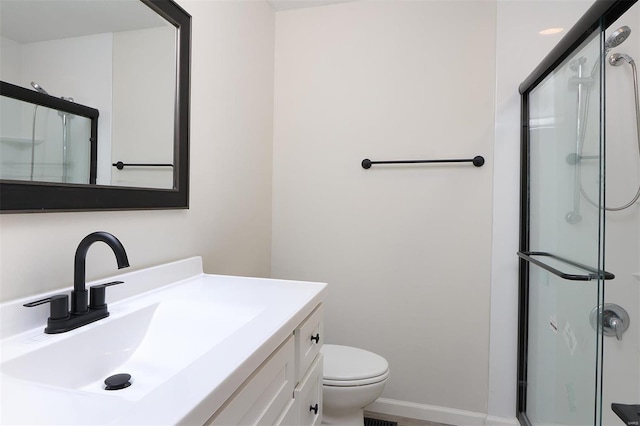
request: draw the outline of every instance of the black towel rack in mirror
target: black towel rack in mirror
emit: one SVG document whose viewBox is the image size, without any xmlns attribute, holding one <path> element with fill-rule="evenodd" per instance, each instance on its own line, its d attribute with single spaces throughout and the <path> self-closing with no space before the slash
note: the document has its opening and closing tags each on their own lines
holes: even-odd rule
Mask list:
<svg viewBox="0 0 640 426">
<path fill-rule="evenodd" d="M 116 162 L 111 165 L 115 167 L 119 170 L 125 169 L 123 168 L 125 167 L 174 167 L 174 165 L 172 164 L 166 163 L 125 163 L 121 161 Z"/>
</svg>

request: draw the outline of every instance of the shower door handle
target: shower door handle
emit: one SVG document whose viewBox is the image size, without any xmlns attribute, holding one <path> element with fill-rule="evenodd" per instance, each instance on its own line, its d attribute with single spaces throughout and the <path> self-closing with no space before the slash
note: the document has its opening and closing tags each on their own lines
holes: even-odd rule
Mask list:
<svg viewBox="0 0 640 426">
<path fill-rule="evenodd" d="M 540 267 L 563 279 L 575 281 L 589 281 L 595 279 L 599 279 L 610 280 L 615 278 L 615 275 L 609 272 L 603 270 L 599 270 L 565 258 L 546 252 L 538 252 L 518 251 L 517 255 L 524 260 Z M 561 271 L 538 259 L 532 256 L 547 257 L 563 263 L 588 272 L 587 274 L 574 274 Z"/>
</svg>

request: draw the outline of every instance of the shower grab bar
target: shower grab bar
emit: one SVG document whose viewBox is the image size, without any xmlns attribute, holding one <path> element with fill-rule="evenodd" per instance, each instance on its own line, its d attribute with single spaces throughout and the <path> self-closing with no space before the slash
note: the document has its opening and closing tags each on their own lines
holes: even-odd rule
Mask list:
<svg viewBox="0 0 640 426">
<path fill-rule="evenodd" d="M 524 252 L 520 251 L 516 254 L 521 258 L 538 266 L 566 280 L 579 281 L 589 281 L 598 278 L 602 278 L 605 280 L 610 280 L 615 278 L 615 275 L 609 272 L 602 270 L 598 270 L 574 261 L 569 260 L 562 257 L 545 252 Z M 561 271 L 539 260 L 532 257 L 533 256 L 545 256 L 565 263 L 584 270 L 590 272 L 589 274 L 572 274 Z"/>
<path fill-rule="evenodd" d="M 115 167 L 119 170 L 122 170 L 123 168 L 128 166 L 143 167 L 174 167 L 174 165 L 172 164 L 156 163 L 125 163 L 121 161 L 116 162 L 111 165 Z"/>
<path fill-rule="evenodd" d="M 369 169 L 372 165 L 379 164 L 405 164 L 428 163 L 459 163 L 468 162 L 473 163 L 473 165 L 477 167 L 481 167 L 485 163 L 485 159 L 481 156 L 477 156 L 472 159 L 453 159 L 431 160 L 401 160 L 379 161 L 373 161 L 369 159 L 362 160 L 361 164 L 364 169 Z"/>
</svg>

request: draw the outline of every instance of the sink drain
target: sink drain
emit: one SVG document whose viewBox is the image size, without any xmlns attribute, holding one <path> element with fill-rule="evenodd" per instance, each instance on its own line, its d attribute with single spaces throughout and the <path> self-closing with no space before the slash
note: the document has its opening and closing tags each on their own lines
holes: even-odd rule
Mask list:
<svg viewBox="0 0 640 426">
<path fill-rule="evenodd" d="M 109 377 L 104 380 L 105 386 L 106 384 L 105 390 L 118 390 L 126 388 L 131 385 L 130 378 L 131 380 L 131 374 L 122 373 L 120 374 L 116 374 Z"/>
</svg>

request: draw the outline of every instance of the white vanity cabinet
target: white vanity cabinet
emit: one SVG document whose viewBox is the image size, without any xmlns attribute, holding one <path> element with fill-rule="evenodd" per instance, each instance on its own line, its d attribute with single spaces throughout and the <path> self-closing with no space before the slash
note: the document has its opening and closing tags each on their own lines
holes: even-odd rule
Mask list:
<svg viewBox="0 0 640 426">
<path fill-rule="evenodd" d="M 116 286 L 108 291 L 110 316 L 73 331 L 52 335 L 43 332 L 51 311 L 48 305 L 26 309 L 24 303 L 70 292 L 73 287 L 0 303 L 0 383 L 0 424 L 44 424 L 85 425 L 90 417 L 93 423 L 126 426 L 141 424 L 210 425 L 280 425 L 285 426 L 318 425 L 322 415 L 322 384 L 323 302 L 328 292 L 327 283 L 204 274 L 201 257 L 193 257 L 86 283 L 88 287 L 121 280 L 127 285 Z M 132 375 L 132 385 L 115 393 L 104 389 L 104 379 L 122 371 Z M 60 353 L 78 358 L 77 362 L 60 363 Z M 33 409 L 34 400 L 38 402 L 38 409 Z"/>
<path fill-rule="evenodd" d="M 296 426 L 319 425 L 322 417 L 322 355 L 320 349 L 323 343 L 323 307 L 320 303 L 313 311 L 292 333 L 250 376 L 206 423 L 206 425 L 228 426 L 233 425 L 271 425 Z"/>
</svg>

